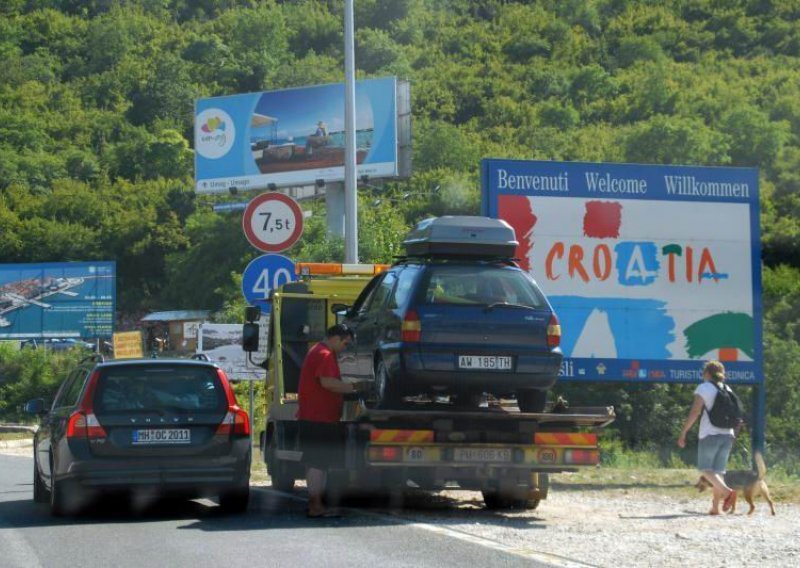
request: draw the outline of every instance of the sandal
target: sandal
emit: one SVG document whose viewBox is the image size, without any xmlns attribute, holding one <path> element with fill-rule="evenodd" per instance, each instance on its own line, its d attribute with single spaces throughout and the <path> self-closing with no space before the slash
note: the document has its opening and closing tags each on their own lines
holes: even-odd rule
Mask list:
<svg viewBox="0 0 800 568">
<path fill-rule="evenodd" d="M 722 510 L 725 512 L 727 512 L 732 509 L 732 508 L 736 502 L 737 496 L 737 492 L 733 489 L 728 496 L 724 499 Z"/>
</svg>

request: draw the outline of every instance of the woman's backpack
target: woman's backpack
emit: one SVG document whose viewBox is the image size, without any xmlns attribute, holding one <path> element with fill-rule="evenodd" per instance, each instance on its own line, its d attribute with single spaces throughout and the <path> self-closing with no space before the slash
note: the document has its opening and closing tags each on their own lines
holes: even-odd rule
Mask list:
<svg viewBox="0 0 800 568">
<path fill-rule="evenodd" d="M 718 391 L 711 409 L 707 411 L 711 424 L 718 428 L 737 428 L 744 419 L 744 409 L 741 401 L 737 395 L 726 385 L 719 383 L 713 383 Z"/>
</svg>

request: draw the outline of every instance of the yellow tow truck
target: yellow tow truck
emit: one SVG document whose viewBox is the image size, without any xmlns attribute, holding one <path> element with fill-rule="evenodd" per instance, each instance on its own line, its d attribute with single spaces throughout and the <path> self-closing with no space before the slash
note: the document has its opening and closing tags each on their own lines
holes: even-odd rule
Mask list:
<svg viewBox="0 0 800 568">
<path fill-rule="evenodd" d="M 598 431 L 615 420 L 612 407 L 572 408 L 533 414 L 520 412 L 513 401 L 487 400 L 478 408 L 465 409 L 436 398 L 426 400 L 410 400 L 397 410 L 377 410 L 356 399 L 346 401 L 343 419 L 345 432 L 344 469 L 330 472 L 329 485 L 339 493 L 360 492 L 401 492 L 409 488 L 432 490 L 454 487 L 482 491 L 488 509 L 534 508 L 547 496 L 550 474 L 599 464 Z M 388 266 L 309 263 L 297 264 L 298 281 L 284 285 L 273 292 L 268 347 L 266 402 L 266 427 L 260 442 L 273 487 L 286 492 L 305 476 L 297 429 L 298 389 L 301 365 L 309 348 L 324 338 L 326 329 L 341 319 L 344 308 L 351 306 L 369 281 Z"/>
</svg>

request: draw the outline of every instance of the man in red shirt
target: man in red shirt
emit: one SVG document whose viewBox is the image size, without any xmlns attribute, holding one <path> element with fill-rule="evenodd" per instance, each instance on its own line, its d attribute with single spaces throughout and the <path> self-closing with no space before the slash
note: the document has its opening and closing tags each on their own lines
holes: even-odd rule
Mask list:
<svg viewBox="0 0 800 568">
<path fill-rule="evenodd" d="M 324 340 L 315 345 L 307 354 L 301 370 L 298 393 L 299 410 L 297 414 L 301 448 L 306 469 L 309 498 L 308 517 L 334 516 L 323 504 L 322 499 L 326 486 L 328 469 L 341 466 L 343 440 L 342 431 L 338 426 L 343 410 L 343 394 L 357 392 L 355 385 L 342 382 L 337 355 L 346 349 L 353 338 L 353 331 L 343 324 L 337 324 L 328 329 Z"/>
</svg>

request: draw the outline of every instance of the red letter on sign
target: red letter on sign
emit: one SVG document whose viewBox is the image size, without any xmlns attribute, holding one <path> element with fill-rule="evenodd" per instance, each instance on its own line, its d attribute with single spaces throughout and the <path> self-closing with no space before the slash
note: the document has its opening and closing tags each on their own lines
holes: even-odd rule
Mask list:
<svg viewBox="0 0 800 568">
<path fill-rule="evenodd" d="M 580 245 L 572 245 L 570 248 L 568 264 L 569 273 L 571 278 L 574 278 L 574 273 L 577 271 L 584 282 L 588 282 L 589 278 L 588 274 L 582 265 L 583 255 L 583 251 Z"/>
<path fill-rule="evenodd" d="M 557 280 L 560 276 L 553 274 L 553 262 L 555 258 L 563 258 L 564 252 L 564 244 L 560 242 L 556 242 L 551 249 L 548 254 L 546 258 L 546 275 L 549 280 Z"/>
</svg>

